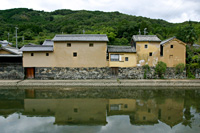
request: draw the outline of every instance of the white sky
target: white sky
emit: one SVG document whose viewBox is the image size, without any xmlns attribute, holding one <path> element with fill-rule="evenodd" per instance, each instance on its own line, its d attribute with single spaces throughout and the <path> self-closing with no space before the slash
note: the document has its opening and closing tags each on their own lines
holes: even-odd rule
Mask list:
<svg viewBox="0 0 200 133">
<path fill-rule="evenodd" d="M 107 11 L 105 12 L 112 11 L 118 11 L 126 14 L 140 16 L 158 19 L 162 19 L 167 20 L 167 21 L 176 23 L 177 22 L 182 22 L 190 20 L 195 21 L 200 21 L 200 0 L 1 0 L 0 3 L 1 3 L 0 10 L 8 9 L 13 8 L 21 8 L 19 7 L 27 8 L 31 8 L 35 10 L 53 11 L 58 9 L 85 10 L 90 10 L 95 11 L 93 10 Z"/>
</svg>

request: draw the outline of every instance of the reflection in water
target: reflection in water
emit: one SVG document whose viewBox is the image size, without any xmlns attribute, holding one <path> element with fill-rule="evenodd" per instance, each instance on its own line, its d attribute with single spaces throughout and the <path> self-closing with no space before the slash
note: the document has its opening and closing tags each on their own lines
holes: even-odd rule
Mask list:
<svg viewBox="0 0 200 133">
<path fill-rule="evenodd" d="M 0 93 L 0 116 L 6 118 L 10 115 L 16 112 L 28 117 L 55 117 L 54 125 L 91 125 L 95 126 L 100 125 L 102 126 L 109 125 L 109 121 L 108 120 L 114 116 L 128 116 L 130 124 L 134 126 L 141 125 L 145 126 L 150 125 L 154 126 L 163 123 L 167 125 L 172 128 L 179 124 L 192 128 L 192 124 L 195 119 L 199 120 L 199 116 L 194 119 L 194 114 L 191 113 L 191 107 L 195 109 L 195 113 L 199 113 L 200 90 L 182 90 L 178 91 L 170 90 L 137 90 L 125 91 L 122 96 L 118 96 L 117 90 L 112 90 L 112 96 L 109 97 L 116 97 L 114 98 L 107 98 L 110 96 L 107 95 L 96 98 L 92 97 L 98 93 L 106 93 L 101 91 L 94 93 L 93 91 L 90 95 L 86 90 L 82 91 L 70 92 L 71 96 L 69 95 L 69 91 L 41 90 L 26 90 L 17 92 L 13 90 L 2 90 Z M 122 118 L 117 120 L 122 122 Z"/>
</svg>

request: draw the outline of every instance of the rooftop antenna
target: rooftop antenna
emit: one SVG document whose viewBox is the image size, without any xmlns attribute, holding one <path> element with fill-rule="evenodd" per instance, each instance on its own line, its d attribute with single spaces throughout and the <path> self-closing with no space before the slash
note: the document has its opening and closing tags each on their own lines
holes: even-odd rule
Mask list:
<svg viewBox="0 0 200 133">
<path fill-rule="evenodd" d="M 139 28 L 139 35 L 141 35 L 141 32 Z"/>
<path fill-rule="evenodd" d="M 148 29 L 147 28 L 144 28 L 144 35 L 145 35 L 149 32 L 145 31 Z"/>
<path fill-rule="evenodd" d="M 17 33 L 18 27 L 15 27 L 16 31 L 16 48 L 18 48 L 18 45 L 17 42 L 18 44 L 17 39 Z"/>
<path fill-rule="evenodd" d="M 83 34 L 85 34 L 85 30 L 83 28 Z"/>
</svg>

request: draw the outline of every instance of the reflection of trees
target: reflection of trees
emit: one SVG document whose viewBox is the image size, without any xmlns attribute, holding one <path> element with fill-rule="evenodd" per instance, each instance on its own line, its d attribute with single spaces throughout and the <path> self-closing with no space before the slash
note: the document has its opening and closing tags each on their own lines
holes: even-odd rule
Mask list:
<svg viewBox="0 0 200 133">
<path fill-rule="evenodd" d="M 184 113 L 184 117 L 185 117 L 182 123 L 182 125 L 186 126 L 190 126 L 188 127 L 192 128 L 192 124 L 191 126 L 192 121 L 191 121 L 194 116 L 195 115 L 192 115 L 190 111 L 190 107 L 188 105 L 185 109 Z"/>
<path fill-rule="evenodd" d="M 192 100 L 195 99 L 195 91 L 193 90 L 185 90 L 184 105 L 185 108 L 184 113 L 184 119 L 182 123 L 182 125 L 186 126 L 190 126 L 188 127 L 192 128 L 191 122 L 192 124 L 192 118 L 195 116 L 191 114 L 190 108 L 195 102 Z"/>
</svg>

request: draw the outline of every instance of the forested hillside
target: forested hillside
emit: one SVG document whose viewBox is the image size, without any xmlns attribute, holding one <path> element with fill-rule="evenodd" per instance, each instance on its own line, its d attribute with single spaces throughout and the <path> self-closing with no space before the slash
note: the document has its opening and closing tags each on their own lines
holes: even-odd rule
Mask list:
<svg viewBox="0 0 200 133">
<path fill-rule="evenodd" d="M 21 8 L 17 8 L 19 9 L 0 10 L 0 40 L 8 40 L 8 32 L 9 34 L 9 40 L 15 44 L 15 27 L 18 26 L 18 41 L 21 46 L 25 44 L 30 43 L 40 44 L 46 39 L 52 39 L 55 34 L 82 34 L 84 29 L 85 34 L 107 34 L 110 40 L 109 44 L 116 45 L 126 45 L 130 42 L 132 35 L 137 34 L 140 28 L 142 35 L 145 27 L 147 30 L 148 34 L 155 34 L 159 36 L 162 40 L 174 36 L 176 36 L 183 41 L 185 38 L 183 32 L 189 24 L 189 22 L 179 23 L 176 24 L 167 22 L 168 21 L 147 18 L 143 17 L 138 17 L 124 14 L 117 12 L 86 11 L 84 10 L 79 11 L 65 10 L 58 10 L 51 12 L 40 11 L 36 11 L 31 9 Z M 196 44 L 200 42 L 200 22 L 191 22 L 192 25 L 197 36 L 195 39 Z M 24 43 L 23 40 L 23 36 L 24 38 Z"/>
</svg>

